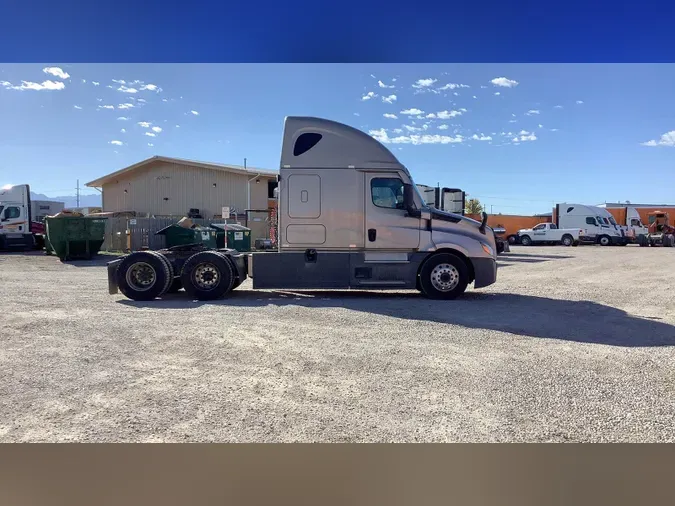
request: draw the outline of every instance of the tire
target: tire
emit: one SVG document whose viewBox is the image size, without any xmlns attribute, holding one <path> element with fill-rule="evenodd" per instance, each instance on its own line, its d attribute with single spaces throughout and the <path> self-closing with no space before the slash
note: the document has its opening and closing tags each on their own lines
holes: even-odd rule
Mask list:
<svg viewBox="0 0 675 506">
<path fill-rule="evenodd" d="M 571 235 L 567 234 L 565 234 L 561 239 L 561 244 L 564 246 L 568 247 L 573 245 L 574 241 L 573 237 Z"/>
<path fill-rule="evenodd" d="M 166 266 L 169 272 L 169 277 L 166 284 L 165 289 L 161 292 L 160 296 L 168 292 L 171 286 L 174 279 L 175 279 L 175 275 L 173 267 L 170 261 L 163 255 L 155 251 L 147 251 L 147 253 L 153 255 L 162 261 Z"/>
<path fill-rule="evenodd" d="M 598 242 L 601 246 L 609 246 L 612 244 L 611 239 L 609 236 L 603 235 L 599 237 Z"/>
<path fill-rule="evenodd" d="M 199 300 L 213 300 L 221 297 L 232 290 L 235 279 L 233 266 L 225 254 L 214 251 L 204 251 L 192 255 L 184 264 L 180 278 L 184 289 L 193 298 Z"/>
<path fill-rule="evenodd" d="M 139 301 L 149 301 L 161 296 L 167 289 L 172 279 L 170 266 L 164 257 L 154 252 L 146 251 L 129 254 L 121 263 L 117 270 L 117 282 L 120 292 L 129 299 Z"/>
<path fill-rule="evenodd" d="M 675 237 L 672 235 L 665 235 L 663 241 L 663 246 L 666 247 L 673 247 L 674 245 L 675 240 L 674 242 Z"/>
<path fill-rule="evenodd" d="M 526 235 L 525 235 L 520 238 L 520 244 L 524 246 L 530 246 L 532 245 L 532 241 L 530 237 Z"/>
<path fill-rule="evenodd" d="M 469 269 L 466 263 L 462 259 L 455 255 L 450 253 L 439 253 L 431 256 L 424 262 L 420 270 L 419 277 L 421 291 L 424 296 L 431 299 L 451 300 L 456 298 L 465 292 L 469 281 Z"/>
<path fill-rule="evenodd" d="M 516 244 L 518 241 L 518 240 L 517 236 L 513 235 L 511 235 L 507 237 L 508 243 L 512 245 Z"/>
<path fill-rule="evenodd" d="M 642 234 L 638 236 L 638 243 L 640 247 L 645 247 L 649 246 L 648 238 L 644 235 L 642 235 Z"/>
</svg>

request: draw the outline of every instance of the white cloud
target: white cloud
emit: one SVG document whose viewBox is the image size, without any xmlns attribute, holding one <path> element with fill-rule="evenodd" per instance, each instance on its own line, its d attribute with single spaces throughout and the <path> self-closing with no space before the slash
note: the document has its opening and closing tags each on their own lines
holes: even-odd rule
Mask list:
<svg viewBox="0 0 675 506">
<path fill-rule="evenodd" d="M 386 103 L 392 104 L 393 102 L 397 100 L 397 96 L 393 94 L 386 97 L 382 97 L 382 101 Z"/>
<path fill-rule="evenodd" d="M 37 83 L 28 81 L 22 81 L 22 84 L 16 86 L 9 82 L 5 81 L 0 82 L 1 85 L 7 89 L 17 90 L 21 91 L 28 90 L 38 91 L 49 90 L 62 90 L 65 88 L 65 84 L 62 82 L 57 82 L 48 80 L 41 83 Z"/>
<path fill-rule="evenodd" d="M 501 95 L 501 93 L 499 92 L 495 92 L 494 95 L 497 96 Z"/>
<path fill-rule="evenodd" d="M 134 104 L 130 103 L 124 103 L 118 105 L 118 109 L 128 109 L 136 107 Z"/>
<path fill-rule="evenodd" d="M 505 77 L 497 77 L 499 78 L 495 78 L 490 81 L 494 86 L 504 87 L 508 87 L 509 88 L 517 86 L 519 84 L 517 81 L 509 79 Z"/>
<path fill-rule="evenodd" d="M 386 113 L 382 115 L 386 118 L 392 119 L 396 119 L 398 118 L 395 114 L 387 113 Z"/>
<path fill-rule="evenodd" d="M 425 112 L 421 110 L 416 108 L 410 108 L 412 109 L 408 109 L 401 111 L 400 110 L 400 114 L 411 116 L 416 116 L 424 113 Z"/>
<path fill-rule="evenodd" d="M 77 105 L 74 105 L 74 108 L 80 110 L 82 109 L 82 107 Z"/>
<path fill-rule="evenodd" d="M 118 140 L 113 140 L 108 143 L 110 144 L 119 146 L 123 145 L 123 142 Z"/>
<path fill-rule="evenodd" d="M 452 83 L 449 83 L 437 89 L 442 90 L 452 90 L 460 88 L 467 88 L 471 87 L 469 85 Z"/>
<path fill-rule="evenodd" d="M 162 102 L 168 102 L 168 99 L 164 98 L 163 100 L 162 98 Z"/>
<path fill-rule="evenodd" d="M 381 88 L 395 88 L 395 85 L 387 85 L 380 80 L 378 80 L 378 86 Z"/>
<path fill-rule="evenodd" d="M 101 84 L 98 82 L 92 81 L 92 83 L 94 86 L 98 86 Z"/>
<path fill-rule="evenodd" d="M 156 137 L 156 134 L 151 132 L 145 132 L 145 135 L 148 136 L 152 137 Z"/>
<path fill-rule="evenodd" d="M 126 129 L 122 128 L 121 131 L 121 133 L 126 133 Z"/>
<path fill-rule="evenodd" d="M 456 92 L 453 92 L 454 97 L 455 96 L 459 96 L 460 95 Z"/>
<path fill-rule="evenodd" d="M 512 139 L 512 141 L 516 143 L 520 142 L 533 141 L 537 140 L 537 138 L 535 134 L 524 130 L 521 130 L 517 136 Z"/>
<path fill-rule="evenodd" d="M 369 131 L 370 135 L 380 142 L 387 144 L 411 144 L 415 145 L 428 144 L 448 144 L 461 143 L 465 140 L 461 135 L 457 135 L 454 137 L 445 135 L 433 134 L 417 134 L 405 135 L 394 137 L 389 137 L 386 130 L 382 129 Z"/>
<path fill-rule="evenodd" d="M 585 103 L 581 100 L 578 100 L 577 99 L 576 104 L 582 104 Z"/>
<path fill-rule="evenodd" d="M 425 88 L 430 86 L 437 82 L 437 79 L 427 78 L 425 79 L 421 79 L 417 80 L 415 84 L 413 84 L 414 89 L 415 88 Z"/>
<path fill-rule="evenodd" d="M 517 123 L 517 120 L 513 119 L 514 120 L 509 120 L 509 123 Z"/>
<path fill-rule="evenodd" d="M 443 120 L 448 119 L 459 116 L 461 116 L 465 110 L 464 111 L 460 110 L 453 110 L 449 111 L 445 110 L 444 111 L 440 111 L 436 113 L 436 117 Z"/>
<path fill-rule="evenodd" d="M 538 110 L 530 110 L 525 114 L 529 116 L 534 115 L 539 115 L 540 113 L 540 111 Z"/>
<path fill-rule="evenodd" d="M 408 125 L 404 125 L 404 128 L 410 132 L 414 132 L 421 131 L 422 129 L 418 127 Z"/>
<path fill-rule="evenodd" d="M 542 124 L 538 124 L 538 128 L 543 128 L 543 125 Z"/>
<path fill-rule="evenodd" d="M 476 97 L 475 95 L 471 98 L 476 99 L 477 99 L 477 95 Z"/>
<path fill-rule="evenodd" d="M 102 98 L 98 98 L 96 99 L 98 102 L 102 102 L 104 100 Z"/>
<path fill-rule="evenodd" d="M 118 80 L 112 79 L 112 82 L 114 82 L 121 85 L 125 85 L 127 84 L 125 80 Z"/>
<path fill-rule="evenodd" d="M 191 110 L 190 113 L 197 116 L 199 115 L 199 112 L 194 110 Z"/>
<path fill-rule="evenodd" d="M 141 98 L 137 99 L 137 102 L 145 103 L 148 102 L 144 99 Z"/>
<path fill-rule="evenodd" d="M 148 122 L 138 122 L 137 124 L 142 127 L 144 128 L 148 128 L 150 127 L 152 123 Z"/>
<path fill-rule="evenodd" d="M 126 121 L 130 119 L 127 117 L 118 117 L 117 120 Z"/>
<path fill-rule="evenodd" d="M 561 105 L 556 105 L 555 104 L 554 109 L 561 109 L 564 107 Z"/>
<path fill-rule="evenodd" d="M 154 147 L 154 145 L 155 144 L 151 143 L 146 144 L 150 147 Z"/>
<path fill-rule="evenodd" d="M 112 105 L 100 105 L 96 108 L 98 109 L 102 109 L 113 110 L 116 108 Z"/>
<path fill-rule="evenodd" d="M 484 141 L 491 141 L 492 139 L 492 137 L 491 136 L 487 136 L 483 134 L 479 135 L 475 134 L 471 137 L 473 140 Z"/>
<path fill-rule="evenodd" d="M 377 96 L 374 92 L 371 91 L 366 94 L 367 95 L 362 96 L 361 100 L 364 101 L 369 100 Z"/>
<path fill-rule="evenodd" d="M 652 140 L 645 142 L 641 143 L 641 145 L 653 147 L 660 146 L 675 147 L 675 130 L 673 130 L 661 135 L 660 139 L 656 140 Z"/>
<path fill-rule="evenodd" d="M 107 85 L 106 87 L 112 89 L 113 89 L 115 88 L 111 85 Z"/>
<path fill-rule="evenodd" d="M 442 124 L 437 128 L 440 130 L 446 130 L 450 127 L 446 124 Z"/>
<path fill-rule="evenodd" d="M 67 79 L 71 76 L 70 75 L 58 67 L 47 67 L 43 69 L 44 74 L 45 73 L 61 79 Z"/>
<path fill-rule="evenodd" d="M 374 74 L 370 74 L 370 77 L 374 79 L 376 79 L 376 76 Z"/>
<path fill-rule="evenodd" d="M 481 85 L 480 87 L 481 89 L 485 89 L 488 87 L 484 85 Z"/>
<path fill-rule="evenodd" d="M 549 129 L 551 130 L 549 131 L 556 132 L 560 129 L 554 128 L 553 129 Z"/>
<path fill-rule="evenodd" d="M 162 128 L 157 126 L 153 127 L 152 126 L 152 130 L 157 133 L 160 133 L 162 130 Z"/>
<path fill-rule="evenodd" d="M 138 92 L 139 91 L 135 88 L 130 88 L 123 85 L 116 90 L 125 93 L 129 93 L 134 94 Z"/>
<path fill-rule="evenodd" d="M 175 125 L 176 128 L 180 128 L 180 125 Z"/>
<path fill-rule="evenodd" d="M 140 89 L 143 91 L 147 90 L 151 91 L 155 91 L 159 92 L 163 89 L 154 84 L 146 84 L 148 85 L 143 85 Z"/>
</svg>

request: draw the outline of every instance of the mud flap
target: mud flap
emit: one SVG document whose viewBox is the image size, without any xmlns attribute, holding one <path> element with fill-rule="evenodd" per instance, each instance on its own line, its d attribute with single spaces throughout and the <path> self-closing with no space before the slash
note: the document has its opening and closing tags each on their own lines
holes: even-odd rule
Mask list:
<svg viewBox="0 0 675 506">
<path fill-rule="evenodd" d="M 118 267 L 122 260 L 123 259 L 117 259 L 108 263 L 107 266 L 108 282 L 109 294 L 113 295 L 118 293 L 118 288 L 116 276 Z"/>
</svg>

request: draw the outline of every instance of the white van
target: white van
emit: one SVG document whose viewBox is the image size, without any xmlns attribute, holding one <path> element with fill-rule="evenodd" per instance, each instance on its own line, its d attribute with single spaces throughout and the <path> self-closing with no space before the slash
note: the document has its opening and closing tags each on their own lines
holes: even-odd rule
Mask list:
<svg viewBox="0 0 675 506">
<path fill-rule="evenodd" d="M 628 242 L 623 229 L 619 227 L 614 218 L 606 209 L 595 206 L 569 203 L 556 204 L 555 215 L 555 222 L 559 228 L 574 228 L 583 230 L 583 233 L 580 237 L 580 242 L 587 242 L 599 244 L 603 246 L 616 245 L 626 245 Z"/>
</svg>

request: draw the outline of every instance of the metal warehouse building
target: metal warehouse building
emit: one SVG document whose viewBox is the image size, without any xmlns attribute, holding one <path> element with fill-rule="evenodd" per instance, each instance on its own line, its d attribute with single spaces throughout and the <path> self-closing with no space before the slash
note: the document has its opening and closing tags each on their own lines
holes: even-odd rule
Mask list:
<svg viewBox="0 0 675 506">
<path fill-rule="evenodd" d="M 222 218 L 222 207 L 228 207 L 241 221 L 246 219 L 245 210 L 268 210 L 276 204 L 273 198 L 277 182 L 277 173 L 273 171 L 159 156 L 155 156 L 119 170 L 90 182 L 86 186 L 101 189 L 103 212 L 133 211 L 140 215 L 155 217 L 186 217 L 191 209 L 198 209 L 201 216 L 207 219 Z M 265 237 L 268 233 L 266 223 L 254 213 L 249 213 L 249 224 L 254 238 Z"/>
</svg>

